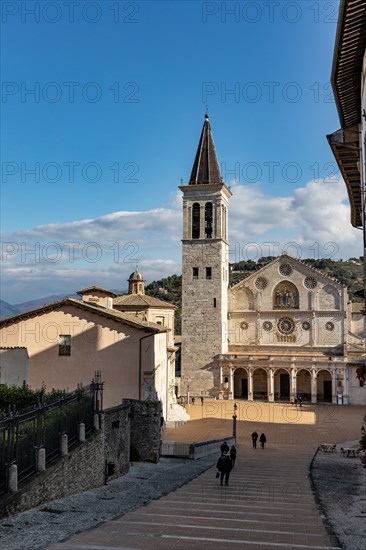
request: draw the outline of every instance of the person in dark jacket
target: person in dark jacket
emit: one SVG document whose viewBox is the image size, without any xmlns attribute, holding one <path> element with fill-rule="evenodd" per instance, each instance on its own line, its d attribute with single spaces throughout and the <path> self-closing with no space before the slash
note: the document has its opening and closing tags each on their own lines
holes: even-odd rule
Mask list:
<svg viewBox="0 0 366 550">
<path fill-rule="evenodd" d="M 256 431 L 252 433 L 252 436 L 251 434 L 253 448 L 256 448 L 258 436 L 258 434 Z"/>
<path fill-rule="evenodd" d="M 266 437 L 264 433 L 262 433 L 259 439 L 260 443 L 261 443 L 261 447 L 264 448 L 264 445 L 266 441 Z"/>
<path fill-rule="evenodd" d="M 226 441 L 224 441 L 220 447 L 221 453 L 222 455 L 225 452 L 229 452 L 229 447 Z"/>
<path fill-rule="evenodd" d="M 236 459 L 236 455 L 237 453 L 235 445 L 232 445 L 230 449 L 230 453 L 229 454 L 232 464 L 232 468 L 234 467 Z"/>
<path fill-rule="evenodd" d="M 232 463 L 228 452 L 224 452 L 220 457 L 217 462 L 217 469 L 219 470 L 220 474 L 220 485 L 223 485 L 223 481 L 225 478 L 225 485 L 228 485 L 230 474 L 232 467 Z"/>
</svg>

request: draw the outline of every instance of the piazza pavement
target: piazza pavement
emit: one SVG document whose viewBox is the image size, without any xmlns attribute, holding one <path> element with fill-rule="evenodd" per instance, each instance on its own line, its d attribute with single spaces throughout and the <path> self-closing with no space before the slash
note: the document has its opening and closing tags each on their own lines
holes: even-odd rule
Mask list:
<svg viewBox="0 0 366 550">
<path fill-rule="evenodd" d="M 156 550 L 181 549 L 220 550 L 229 546 L 234 549 L 252 550 L 332 549 L 341 547 L 325 518 L 313 490 L 309 475 L 310 464 L 319 445 L 326 443 L 339 444 L 346 441 L 358 441 L 365 407 L 326 405 L 296 407 L 288 404 L 237 401 L 236 426 L 238 456 L 227 487 L 220 485 L 215 477 L 216 467 L 212 467 L 191 481 L 168 494 L 130 512 L 70 537 L 65 541 L 48 546 L 48 550 Z M 167 441 L 198 442 L 228 437 L 232 434 L 234 401 L 206 401 L 189 406 L 191 419 L 185 426 L 164 430 L 163 437 Z M 267 441 L 265 448 L 252 449 L 250 436 L 254 430 L 265 433 Z"/>
</svg>

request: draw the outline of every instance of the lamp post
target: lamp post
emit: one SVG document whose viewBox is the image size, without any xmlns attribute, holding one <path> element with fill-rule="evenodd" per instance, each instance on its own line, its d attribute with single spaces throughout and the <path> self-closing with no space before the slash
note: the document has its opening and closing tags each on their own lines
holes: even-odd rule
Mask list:
<svg viewBox="0 0 366 550">
<path fill-rule="evenodd" d="M 238 404 L 234 403 L 234 413 L 232 417 L 233 423 L 233 430 L 232 434 L 235 442 L 236 444 L 236 423 L 237 417 L 236 413 L 237 409 L 237 405 Z"/>
</svg>

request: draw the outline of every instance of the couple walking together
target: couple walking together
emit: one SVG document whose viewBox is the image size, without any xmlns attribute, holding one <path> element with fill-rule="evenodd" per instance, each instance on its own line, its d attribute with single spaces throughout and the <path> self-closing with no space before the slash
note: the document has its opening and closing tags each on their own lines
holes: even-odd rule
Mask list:
<svg viewBox="0 0 366 550">
<path fill-rule="evenodd" d="M 255 432 L 253 432 L 251 436 L 252 440 L 253 448 L 256 448 L 257 444 L 258 434 L 255 430 Z M 261 447 L 264 448 L 264 445 L 266 441 L 266 437 L 264 433 L 263 432 L 259 438 L 260 444 L 261 442 Z"/>
</svg>

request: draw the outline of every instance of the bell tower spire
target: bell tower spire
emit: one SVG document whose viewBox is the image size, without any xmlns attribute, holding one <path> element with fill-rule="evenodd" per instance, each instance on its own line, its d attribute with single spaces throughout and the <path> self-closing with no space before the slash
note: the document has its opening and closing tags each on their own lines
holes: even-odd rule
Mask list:
<svg viewBox="0 0 366 550">
<path fill-rule="evenodd" d="M 190 185 L 205 184 L 216 184 L 222 182 L 219 165 L 210 125 L 208 113 L 206 112 L 205 119 L 202 130 L 201 135 L 194 162 L 189 182 Z"/>
<path fill-rule="evenodd" d="M 228 271 L 228 203 L 232 193 L 222 179 L 208 115 L 206 114 L 189 182 L 180 186 L 183 193 L 182 283 L 182 367 L 181 392 L 187 392 L 187 386 L 192 395 L 214 395 L 215 387 L 212 370 L 209 366 L 213 356 L 227 352 Z"/>
</svg>

